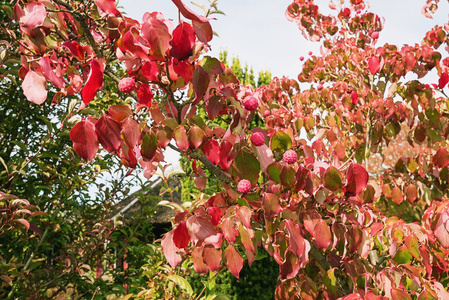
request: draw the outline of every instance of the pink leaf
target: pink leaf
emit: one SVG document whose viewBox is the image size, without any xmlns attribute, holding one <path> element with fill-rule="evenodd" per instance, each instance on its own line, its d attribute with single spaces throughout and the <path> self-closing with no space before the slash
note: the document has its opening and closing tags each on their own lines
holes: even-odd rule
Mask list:
<svg viewBox="0 0 449 300">
<path fill-rule="evenodd" d="M 56 87 L 61 88 L 64 86 L 64 82 L 63 78 L 56 75 L 53 71 L 51 66 L 49 56 L 45 56 L 40 59 L 39 64 L 44 75 L 47 79 L 48 80 L 53 83 Z"/>
<path fill-rule="evenodd" d="M 26 75 L 22 84 L 22 88 L 26 97 L 30 101 L 37 104 L 41 104 L 45 101 L 47 97 L 46 82 L 45 78 L 42 75 L 30 70 Z"/>
<path fill-rule="evenodd" d="M 220 249 L 215 249 L 215 248 L 208 246 L 210 247 L 205 247 L 203 250 L 203 259 L 210 271 L 215 272 L 219 270 L 222 258 L 222 250 Z"/>
<path fill-rule="evenodd" d="M 369 177 L 368 173 L 363 166 L 360 165 L 356 163 L 351 163 L 349 167 L 348 168 L 346 176 L 347 176 L 347 184 L 343 188 L 346 193 L 350 193 L 356 195 L 360 194 L 366 187 L 368 182 Z"/>
<path fill-rule="evenodd" d="M 252 212 L 250 208 L 246 206 L 241 206 L 235 208 L 236 219 L 241 221 L 246 228 L 251 228 L 251 220 Z"/>
<path fill-rule="evenodd" d="M 130 149 L 132 149 L 139 143 L 140 139 L 141 133 L 139 125 L 132 117 L 129 117 L 123 122 L 122 127 L 122 132 L 121 130 L 122 137 L 124 141 Z"/>
<path fill-rule="evenodd" d="M 103 73 L 101 69 L 100 65 L 96 59 L 94 58 L 91 63 L 90 65 L 90 69 L 88 77 L 86 82 L 85 85 L 81 91 L 81 95 L 84 103 L 86 105 L 93 100 L 98 90 L 102 87 L 103 83 Z"/>
<path fill-rule="evenodd" d="M 236 235 L 238 234 L 235 234 L 233 225 L 232 221 L 228 218 L 225 218 L 222 223 L 221 228 L 221 229 L 226 240 L 230 243 L 234 242 L 236 239 Z"/>
<path fill-rule="evenodd" d="M 183 4 L 181 0 L 172 0 L 175 5 L 176 5 L 183 16 L 188 19 L 193 21 L 204 22 L 208 22 L 208 19 L 204 17 L 197 14 L 189 8 Z"/>
<path fill-rule="evenodd" d="M 104 17 L 108 15 L 119 16 L 121 15 L 119 11 L 116 8 L 116 1 L 114 0 L 94 0 L 95 5 L 96 5 L 99 10 L 101 16 Z"/>
<path fill-rule="evenodd" d="M 188 59 L 192 55 L 195 44 L 195 38 L 196 40 L 194 29 L 188 24 L 182 21 L 176 28 L 173 32 L 173 38 L 170 43 L 172 47 L 169 54 L 178 60 L 181 61 Z"/>
<path fill-rule="evenodd" d="M 184 151 L 188 149 L 189 147 L 189 142 L 185 127 L 184 126 L 180 126 L 176 128 L 174 132 L 174 138 L 178 148 L 180 149 L 178 150 Z"/>
<path fill-rule="evenodd" d="M 25 226 L 27 230 L 30 228 L 30 223 L 26 220 L 22 218 L 18 218 L 20 219 L 16 219 L 14 220 L 20 223 L 24 226 Z"/>
<path fill-rule="evenodd" d="M 318 248 L 323 249 L 327 249 L 331 243 L 332 241 L 332 235 L 329 227 L 325 221 L 321 219 L 320 219 L 316 225 L 314 229 L 314 235 Z"/>
<path fill-rule="evenodd" d="M 270 219 L 276 218 L 281 210 L 280 201 L 278 197 L 274 194 L 268 193 L 264 193 L 263 200 L 262 205 L 263 203 L 263 209 L 267 218 Z"/>
<path fill-rule="evenodd" d="M 273 153 L 271 150 L 267 145 L 263 144 L 262 146 L 256 147 L 257 155 L 258 158 L 261 165 L 264 171 L 272 162 L 273 164 Z"/>
<path fill-rule="evenodd" d="M 174 234 L 173 230 L 164 235 L 161 242 L 162 251 L 168 262 L 172 268 L 175 268 L 182 260 L 182 258 L 180 254 L 178 254 L 179 249 L 175 244 L 173 241 L 173 234 Z"/>
<path fill-rule="evenodd" d="M 95 129 L 95 119 L 89 118 L 88 119 L 84 119 L 77 123 L 71 130 L 70 134 L 70 138 L 73 143 L 73 147 L 77 154 L 81 156 L 84 159 L 91 161 L 95 156 L 99 148 L 98 138 Z"/>
<path fill-rule="evenodd" d="M 439 79 L 438 85 L 439 89 L 443 89 L 449 81 L 449 74 L 448 72 L 444 72 Z"/>
<path fill-rule="evenodd" d="M 190 241 L 190 236 L 188 231 L 187 226 L 185 221 L 181 221 L 174 231 L 173 236 L 173 240 L 175 245 L 179 248 L 183 248 L 187 247 L 187 246 Z"/>
<path fill-rule="evenodd" d="M 204 131 L 200 128 L 198 126 L 194 125 L 195 126 L 191 126 L 188 132 L 188 135 L 189 143 L 192 148 L 197 149 L 203 142 L 205 135 Z"/>
<path fill-rule="evenodd" d="M 121 139 L 120 135 L 121 127 L 119 123 L 105 115 L 103 115 L 95 124 L 95 130 L 97 134 L 98 139 L 101 144 L 106 151 L 111 152 L 117 151 L 121 144 Z"/>
<path fill-rule="evenodd" d="M 212 163 L 217 164 L 220 162 L 220 151 L 218 142 L 214 139 L 210 139 L 204 144 L 203 149 L 204 152 L 206 156 Z"/>
<path fill-rule="evenodd" d="M 142 35 L 148 42 L 150 46 L 150 54 L 154 60 L 164 61 L 166 52 L 168 50 L 171 37 L 167 25 L 162 21 L 158 19 L 149 19 L 142 25 Z"/>
<path fill-rule="evenodd" d="M 435 227 L 434 233 L 438 240 L 444 248 L 449 248 L 449 212 L 447 211 L 443 211 L 445 212 L 441 213 L 440 217 L 436 226 Z"/>
<path fill-rule="evenodd" d="M 225 256 L 227 260 L 227 265 L 229 269 L 230 272 L 237 278 L 239 278 L 239 274 L 243 266 L 243 259 L 240 255 L 236 250 L 232 244 L 229 244 L 225 251 Z"/>
<path fill-rule="evenodd" d="M 376 56 L 372 56 L 374 57 L 371 57 L 368 63 L 368 67 L 371 74 L 374 75 L 378 72 L 380 71 L 380 61 L 378 57 Z"/>
<path fill-rule="evenodd" d="M 210 220 L 209 216 L 191 216 L 187 221 L 187 227 L 192 240 L 201 242 L 205 240 L 205 239 L 209 237 L 217 234 L 215 227 Z"/>
<path fill-rule="evenodd" d="M 30 2 L 32 3 L 28 3 L 25 7 L 25 15 L 20 18 L 19 22 L 21 26 L 26 28 L 29 29 L 33 29 L 37 27 L 42 26 L 45 20 L 46 16 L 46 9 L 44 4 L 39 2 Z"/>
<path fill-rule="evenodd" d="M 204 274 L 207 272 L 208 268 L 208 266 L 204 263 L 203 256 L 203 248 L 201 247 L 197 247 L 193 249 L 192 254 L 193 261 L 194 267 L 195 272 L 196 272 L 199 274 Z"/>
</svg>

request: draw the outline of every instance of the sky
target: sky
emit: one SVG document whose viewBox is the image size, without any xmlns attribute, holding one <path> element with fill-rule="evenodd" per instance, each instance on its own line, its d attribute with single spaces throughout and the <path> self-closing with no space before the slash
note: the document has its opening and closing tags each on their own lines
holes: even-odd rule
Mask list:
<svg viewBox="0 0 449 300">
<path fill-rule="evenodd" d="M 218 57 L 220 51 L 224 50 L 228 51 L 228 59 L 234 56 L 238 56 L 242 64 L 252 66 L 256 75 L 259 71 L 267 70 L 277 77 L 287 76 L 296 79 L 301 67 L 300 56 L 307 57 L 309 50 L 318 55 L 320 45 L 304 39 L 296 25 L 285 18 L 285 10 L 293 0 L 218 0 L 218 8 L 227 15 L 214 15 L 216 20 L 211 21 L 212 28 L 217 34 L 210 43 L 212 50 L 208 55 Z M 399 45 L 408 44 L 413 45 L 420 42 L 427 31 L 436 25 L 442 25 L 448 21 L 449 5 L 446 0 L 440 1 L 440 7 L 433 19 L 425 18 L 421 13 L 421 9 L 427 0 L 372 0 L 370 4 L 370 10 L 385 18 L 384 29 L 380 34 L 377 46 L 387 43 Z M 176 26 L 179 12 L 171 0 L 119 0 L 120 10 L 125 12 L 128 16 L 141 22 L 143 13 L 157 11 L 163 13 L 165 17 L 175 20 Z M 179 167 L 177 161 L 179 157 L 174 151 L 166 152 L 166 160 L 173 164 L 175 169 Z M 329 0 L 315 0 L 323 12 L 330 12 L 328 6 Z M 188 0 L 183 1 L 199 14 L 203 12 Z M 208 0 L 195 0 L 207 7 Z"/>
</svg>

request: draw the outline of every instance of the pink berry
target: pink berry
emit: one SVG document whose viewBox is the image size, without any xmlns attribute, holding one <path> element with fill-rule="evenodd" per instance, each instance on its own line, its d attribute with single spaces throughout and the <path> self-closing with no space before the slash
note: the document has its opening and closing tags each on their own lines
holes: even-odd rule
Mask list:
<svg viewBox="0 0 449 300">
<path fill-rule="evenodd" d="M 271 114 L 270 110 L 266 110 L 264 113 L 265 118 L 266 117 L 270 115 Z"/>
<path fill-rule="evenodd" d="M 121 79 L 118 85 L 120 91 L 124 93 L 129 93 L 135 89 L 135 81 L 133 78 L 127 77 Z"/>
<path fill-rule="evenodd" d="M 314 53 L 311 51 L 310 50 L 308 54 L 311 55 Z"/>
<path fill-rule="evenodd" d="M 288 164 L 292 164 L 296 162 L 297 160 L 297 153 L 293 150 L 287 150 L 283 155 L 283 160 Z"/>
<path fill-rule="evenodd" d="M 379 37 L 379 32 L 376 31 L 372 33 L 371 36 L 372 39 L 378 39 Z"/>
<path fill-rule="evenodd" d="M 301 60 L 299 61 L 301 61 L 305 60 L 304 59 L 303 55 L 302 57 L 301 55 L 299 59 Z"/>
<path fill-rule="evenodd" d="M 264 135 L 260 132 L 257 132 L 252 135 L 251 140 L 252 144 L 256 146 L 261 146 L 265 144 L 265 139 Z"/>
<path fill-rule="evenodd" d="M 320 91 L 323 89 L 323 85 L 322 84 L 318 84 L 317 86 L 317 90 Z"/>
<path fill-rule="evenodd" d="M 259 104 L 257 99 L 255 97 L 249 96 L 244 99 L 243 104 L 244 108 L 250 111 L 253 111 L 257 109 Z"/>
<path fill-rule="evenodd" d="M 249 180 L 243 179 L 239 181 L 238 186 L 238 191 L 242 193 L 246 193 L 250 192 L 251 188 L 251 182 Z"/>
</svg>

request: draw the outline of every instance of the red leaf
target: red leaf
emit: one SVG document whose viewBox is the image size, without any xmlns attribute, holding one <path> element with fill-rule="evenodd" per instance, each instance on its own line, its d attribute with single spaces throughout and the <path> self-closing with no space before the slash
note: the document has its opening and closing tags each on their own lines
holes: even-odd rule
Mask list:
<svg viewBox="0 0 449 300">
<path fill-rule="evenodd" d="M 53 83 L 56 87 L 61 88 L 64 86 L 64 82 L 63 78 L 56 75 L 53 71 L 51 66 L 49 56 L 45 56 L 40 59 L 39 64 L 44 75 L 47 79 L 48 80 Z"/>
<path fill-rule="evenodd" d="M 403 195 L 401 189 L 395 186 L 391 193 L 392 200 L 396 205 L 400 205 L 403 201 Z"/>
<path fill-rule="evenodd" d="M 192 23 L 193 23 L 193 27 L 196 35 L 201 42 L 207 44 L 213 37 L 213 31 L 211 26 L 209 22 L 199 22 L 194 20 Z"/>
<path fill-rule="evenodd" d="M 102 87 L 103 83 L 103 73 L 101 70 L 100 64 L 98 62 L 95 58 L 93 58 L 90 65 L 90 69 L 88 77 L 86 81 L 85 85 L 81 91 L 81 95 L 84 103 L 86 105 L 93 100 L 98 90 Z"/>
<path fill-rule="evenodd" d="M 188 24 L 182 21 L 175 29 L 173 32 L 173 38 L 170 43 L 172 47 L 170 50 L 170 55 L 177 59 L 177 60 L 182 61 L 188 59 L 192 55 L 195 44 L 195 32 L 193 28 Z"/>
<path fill-rule="evenodd" d="M 142 83 L 137 93 L 139 102 L 144 105 L 149 106 L 151 105 L 151 101 L 153 98 L 153 94 L 150 88 L 147 84 L 143 83 Z"/>
<path fill-rule="evenodd" d="M 184 126 L 180 126 L 176 128 L 174 132 L 174 138 L 178 148 L 180 149 L 178 150 L 184 151 L 188 149 L 189 147 L 189 142 L 185 127 Z"/>
<path fill-rule="evenodd" d="M 309 242 L 302 237 L 299 226 L 295 222 L 291 220 L 286 220 L 286 229 L 288 230 L 289 234 L 290 248 L 293 253 L 299 258 L 300 262 L 299 267 L 304 267 L 308 263 L 309 259 L 308 254 L 310 250 L 310 246 Z"/>
<path fill-rule="evenodd" d="M 232 244 L 229 244 L 225 251 L 225 256 L 227 260 L 227 265 L 229 269 L 230 272 L 237 278 L 239 278 L 239 273 L 241 270 L 243 266 L 243 259 L 240 255 L 236 250 Z"/>
<path fill-rule="evenodd" d="M 199 190 L 204 191 L 205 188 L 207 184 L 207 178 L 196 176 L 195 175 L 194 180 L 195 185 Z"/>
<path fill-rule="evenodd" d="M 41 105 L 47 98 L 46 81 L 44 77 L 40 74 L 30 70 L 26 75 L 22 84 L 23 92 L 27 99 L 32 102 Z"/>
<path fill-rule="evenodd" d="M 213 206 L 208 208 L 208 212 L 211 216 L 211 220 L 212 224 L 216 226 L 220 223 L 221 219 L 221 210 L 217 207 Z"/>
<path fill-rule="evenodd" d="M 398 288 L 392 288 L 391 291 L 391 299 L 394 300 L 412 300 L 412 299 L 409 295 L 407 291 L 396 289 Z"/>
<path fill-rule="evenodd" d="M 212 163 L 217 164 L 220 162 L 220 150 L 218 142 L 214 139 L 210 139 L 204 144 L 203 149 L 204 152 L 206 156 Z"/>
<path fill-rule="evenodd" d="M 187 61 L 181 61 L 173 63 L 173 68 L 175 72 L 183 78 L 184 78 L 184 83 L 186 83 L 186 84 L 191 81 L 193 76 L 193 72 L 195 68 L 194 65 L 193 65 Z"/>
<path fill-rule="evenodd" d="M 278 215 L 281 210 L 280 201 L 278 197 L 274 194 L 268 193 L 264 193 L 263 200 L 263 209 L 267 218 L 272 219 L 278 216 Z"/>
<path fill-rule="evenodd" d="M 123 140 L 130 149 L 133 149 L 139 142 L 141 133 L 139 125 L 132 117 L 128 117 L 123 123 L 122 126 L 122 130 L 121 132 Z"/>
<path fill-rule="evenodd" d="M 165 234 L 161 242 L 162 251 L 168 262 L 172 268 L 175 268 L 182 260 L 181 255 L 177 253 L 180 250 L 175 244 L 173 241 L 173 234 L 174 234 L 173 230 Z"/>
<path fill-rule="evenodd" d="M 300 267 L 299 260 L 298 262 L 298 258 L 295 254 L 294 255 L 290 249 L 288 249 L 285 255 L 285 259 L 282 265 L 280 265 L 280 275 L 282 279 L 289 279 L 293 278 L 298 274 Z"/>
<path fill-rule="evenodd" d="M 127 105 L 112 105 L 111 107 L 110 105 L 108 112 L 108 116 L 112 118 L 114 120 L 120 123 L 124 122 L 122 121 L 124 120 L 133 114 L 129 106 Z"/>
<path fill-rule="evenodd" d="M 83 119 L 74 126 L 71 130 L 70 134 L 70 138 L 73 143 L 73 147 L 77 154 L 81 156 L 84 159 L 91 161 L 96 154 L 99 148 L 98 138 L 95 129 L 95 120 L 91 118 Z"/>
<path fill-rule="evenodd" d="M 348 168 L 346 176 L 347 176 L 347 183 L 343 188 L 346 193 L 353 193 L 351 194 L 357 195 L 361 193 L 366 187 L 368 182 L 369 177 L 368 173 L 363 166 L 360 165 L 356 163 L 351 163 L 349 167 Z"/>
<path fill-rule="evenodd" d="M 320 219 L 316 225 L 314 229 L 314 235 L 318 248 L 323 249 L 323 250 L 328 248 L 332 241 L 332 235 L 330 229 L 328 225 L 324 220 Z"/>
<path fill-rule="evenodd" d="M 203 250 L 203 259 L 210 271 L 215 272 L 219 270 L 222 258 L 222 250 L 220 249 L 216 249 L 212 247 L 205 247 Z"/>
<path fill-rule="evenodd" d="M 371 57 L 368 63 L 368 67 L 371 74 L 374 75 L 378 72 L 380 71 L 380 61 L 378 57 L 376 56 L 372 56 L 374 57 Z"/>
<path fill-rule="evenodd" d="M 46 9 L 44 4 L 39 2 L 31 2 L 26 5 L 24 10 L 25 14 L 21 17 L 20 16 L 19 24 L 23 27 L 27 28 L 28 29 L 33 29 L 37 27 L 42 26 L 45 20 L 47 15 L 46 13 Z"/>
<path fill-rule="evenodd" d="M 417 189 L 415 185 L 411 184 L 407 186 L 406 191 L 406 197 L 409 202 L 412 203 L 417 199 Z"/>
<path fill-rule="evenodd" d="M 192 85 L 193 89 L 196 95 L 196 97 L 193 103 L 194 104 L 198 103 L 206 92 L 209 86 L 209 83 L 210 79 L 209 75 L 202 67 L 198 66 L 197 67 L 193 72 L 192 83 Z"/>
<path fill-rule="evenodd" d="M 148 42 L 150 46 L 150 54 L 154 60 L 165 61 L 165 54 L 169 47 L 169 43 L 171 39 L 171 35 L 167 26 L 164 22 L 158 19 L 149 19 L 142 25 L 142 35 Z"/>
<path fill-rule="evenodd" d="M 216 118 L 225 107 L 224 103 L 222 102 L 220 97 L 216 96 L 212 96 L 207 103 L 206 109 L 208 116 L 209 120 Z"/>
<path fill-rule="evenodd" d="M 449 81 L 449 74 L 448 72 L 444 72 L 439 79 L 438 85 L 439 89 L 443 89 Z"/>
<path fill-rule="evenodd" d="M 94 0 L 95 5 L 96 5 L 99 10 L 101 16 L 103 17 L 109 14 L 110 15 L 116 16 L 116 17 L 121 15 L 119 11 L 116 8 L 116 1 L 114 0 Z"/>
<path fill-rule="evenodd" d="M 193 21 L 204 22 L 208 22 L 208 19 L 204 17 L 197 14 L 189 8 L 183 4 L 181 0 L 172 0 L 175 5 L 176 5 L 183 16 L 188 19 Z"/>
<path fill-rule="evenodd" d="M 141 69 L 142 75 L 150 81 L 158 81 L 158 77 L 159 71 L 157 64 L 155 62 L 151 61 L 144 64 Z"/>
<path fill-rule="evenodd" d="M 190 236 L 188 231 L 187 226 L 185 221 L 181 221 L 174 231 L 173 234 L 173 241 L 177 248 L 183 248 L 187 247 L 187 246 L 190 241 Z"/>
<path fill-rule="evenodd" d="M 95 124 L 95 131 L 97 134 L 98 139 L 101 144 L 106 151 L 111 152 L 117 151 L 121 144 L 121 139 L 120 135 L 121 127 L 119 123 L 105 115 L 103 115 Z"/>
<path fill-rule="evenodd" d="M 432 161 L 435 166 L 439 168 L 443 168 L 449 165 L 449 153 L 444 147 L 440 147 L 436 153 L 433 157 Z"/>
</svg>

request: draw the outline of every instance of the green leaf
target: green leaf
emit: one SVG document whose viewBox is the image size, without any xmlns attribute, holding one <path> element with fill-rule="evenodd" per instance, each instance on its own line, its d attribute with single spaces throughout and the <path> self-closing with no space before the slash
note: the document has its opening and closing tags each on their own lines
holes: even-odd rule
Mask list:
<svg viewBox="0 0 449 300">
<path fill-rule="evenodd" d="M 292 142 L 291 137 L 290 139 L 289 135 L 282 131 L 278 131 L 273 134 L 273 135 L 271 139 L 270 147 L 272 151 L 280 151 L 282 152 L 290 149 Z"/>
<path fill-rule="evenodd" d="M 246 179 L 250 181 L 255 186 L 259 177 L 260 169 L 260 164 L 256 157 L 243 147 L 239 152 L 236 157 L 232 163 L 230 170 L 231 175 L 238 177 L 241 179 Z"/>
<path fill-rule="evenodd" d="M 296 172 L 294 168 L 288 166 L 284 166 L 282 169 L 280 176 L 280 178 L 282 185 L 286 187 L 290 187 L 294 184 Z"/>
<path fill-rule="evenodd" d="M 271 164 L 267 167 L 267 172 L 271 179 L 277 183 L 281 183 L 280 176 L 282 169 L 282 165 L 279 163 L 276 162 Z"/>
<path fill-rule="evenodd" d="M 167 276 L 167 280 L 168 279 L 175 283 L 183 289 L 191 296 L 193 295 L 193 290 L 191 286 L 188 281 L 184 278 L 180 276 L 176 275 L 171 275 Z"/>
<path fill-rule="evenodd" d="M 411 262 L 413 258 L 410 252 L 403 246 L 399 248 L 395 255 L 393 259 L 399 264 L 406 264 L 411 263 Z"/>
<path fill-rule="evenodd" d="M 328 189 L 332 191 L 336 191 L 337 190 L 343 186 L 342 181 L 341 174 L 339 170 L 332 166 L 331 166 L 325 171 L 324 176 L 324 186 Z"/>
</svg>

